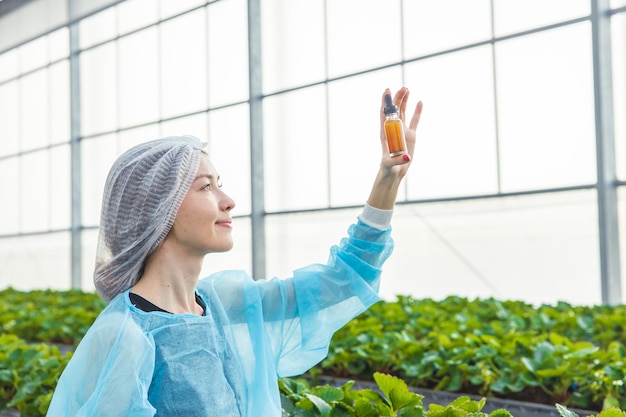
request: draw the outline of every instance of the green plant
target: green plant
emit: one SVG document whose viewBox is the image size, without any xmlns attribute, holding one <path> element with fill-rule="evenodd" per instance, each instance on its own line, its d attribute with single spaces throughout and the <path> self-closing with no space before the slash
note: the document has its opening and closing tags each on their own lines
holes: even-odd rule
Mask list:
<svg viewBox="0 0 626 417">
<path fill-rule="evenodd" d="M 424 409 L 421 395 L 411 392 L 405 382 L 393 376 L 375 372 L 374 379 L 378 387 L 377 391 L 369 389 L 353 389 L 354 381 L 349 382 L 340 387 L 320 386 L 311 388 L 306 381 L 293 379 L 281 379 L 279 383 L 283 408 L 283 417 L 387 417 L 391 416 L 408 417 L 512 417 L 508 410 L 497 410 L 489 414 L 481 412 L 486 402 L 484 398 L 479 401 L 474 401 L 466 396 L 461 396 L 447 405 L 430 404 L 428 411 Z"/>
<path fill-rule="evenodd" d="M 60 344 L 75 345 L 86 332 L 97 316 L 106 304 L 97 294 L 84 292 L 77 290 L 58 291 L 54 290 L 39 290 L 24 292 L 10 288 L 0 291 L 0 332 L 18 335 L 25 340 Z"/>
<path fill-rule="evenodd" d="M 14 335 L 0 334 L 0 410 L 8 408 L 16 408 L 20 413 L 21 417 L 37 417 L 45 415 L 50 403 L 53 391 L 61 373 L 72 354 L 62 355 L 56 346 L 52 346 L 41 343 L 37 344 L 30 344 Z"/>
<path fill-rule="evenodd" d="M 587 417 L 626 417 L 626 412 L 616 407 L 609 407 L 611 408 L 606 408 L 601 411 L 596 415 L 591 415 Z M 557 403 L 556 407 L 561 417 L 579 417 L 578 414 L 568 409 L 567 407 Z"/>
<path fill-rule="evenodd" d="M 399 297 L 396 303 L 379 303 L 349 323 L 334 336 L 328 356 L 313 373 L 371 380 L 373 371 L 386 372 L 401 377 L 412 386 L 552 404 L 559 402 L 584 408 L 599 408 L 606 398 L 625 398 L 623 382 L 626 371 L 622 330 L 626 319 L 626 309 L 622 306 L 574 307 L 566 303 L 536 308 L 520 302 L 506 302 L 490 299 L 473 301 L 458 297 L 450 297 L 438 302 L 429 299 L 417 300 L 407 297 Z M 590 317 L 597 317 L 603 326 L 596 327 Z"/>
</svg>

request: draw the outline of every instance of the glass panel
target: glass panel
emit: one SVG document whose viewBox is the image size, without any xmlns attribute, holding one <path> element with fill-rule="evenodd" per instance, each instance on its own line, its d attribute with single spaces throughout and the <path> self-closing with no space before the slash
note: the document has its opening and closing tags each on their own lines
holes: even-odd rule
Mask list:
<svg viewBox="0 0 626 417">
<path fill-rule="evenodd" d="M 81 100 L 81 127 L 83 135 L 88 135 L 109 130 L 117 129 L 117 70 L 116 47 L 115 43 L 109 43 L 99 47 L 82 53 L 80 61 L 81 80 L 80 84 Z"/>
<path fill-rule="evenodd" d="M 159 87 L 158 70 L 157 31 L 155 27 L 147 29 L 120 39 L 119 44 L 119 84 L 120 98 L 119 102 L 120 110 L 120 123 L 122 127 L 130 126 L 152 121 L 159 120 Z"/>
<path fill-rule="evenodd" d="M 0 235 L 7 234 L 13 234 L 18 233 L 19 215 L 20 215 L 18 178 L 19 173 L 18 158 L 9 158 L 7 159 L 0 159 L 0 178 L 2 178 L 2 215 L 0 215 Z"/>
<path fill-rule="evenodd" d="M 406 59 L 434 52 L 453 48 L 486 40 L 491 38 L 491 9 L 490 0 L 441 0 L 437 1 L 417 0 L 403 0 L 404 54 Z"/>
<path fill-rule="evenodd" d="M 387 0 L 346 0 L 327 2 L 328 58 L 328 69 L 330 77 L 388 64 L 401 60 L 401 31 L 399 23 L 401 21 L 400 2 L 391 2 Z M 349 18 L 349 24 L 345 23 Z"/>
<path fill-rule="evenodd" d="M 50 173 L 49 156 L 48 151 L 44 150 L 27 154 L 21 157 L 19 174 L 20 182 L 20 196 L 19 200 L 20 218 L 20 232 L 33 232 L 49 230 L 50 206 L 50 195 L 51 189 L 49 185 L 49 177 Z"/>
<path fill-rule="evenodd" d="M 626 187 L 620 187 L 617 189 L 618 203 L 618 216 L 619 234 L 621 279 L 621 287 L 622 291 L 621 298 L 622 304 L 626 304 L 626 261 L 625 263 L 626 257 Z"/>
<path fill-rule="evenodd" d="M 0 156 L 12 155 L 18 153 L 19 129 L 19 122 L 20 118 L 19 109 L 18 82 L 17 80 L 0 85 L 0 136 L 2 139 L 2 144 L 0 147 Z"/>
<path fill-rule="evenodd" d="M 334 82 L 328 85 L 329 105 L 328 111 L 330 162 L 330 188 L 331 206 L 361 204 L 366 201 L 380 163 L 381 153 L 379 112 L 383 93 L 386 87 L 396 90 L 400 86 L 401 74 L 400 66 Z M 323 123 L 323 117 L 307 117 L 306 124 L 300 125 L 299 136 L 319 123 Z M 307 173 L 309 181 L 315 180 L 318 170 Z M 311 104 L 303 102 L 300 106 L 306 106 L 306 115 L 310 114 Z M 326 204 L 326 200 L 318 200 L 320 205 Z M 402 191 L 399 198 L 405 198 Z M 321 104 L 317 106 L 323 111 Z M 319 141 L 320 137 L 313 140 Z"/>
<path fill-rule="evenodd" d="M 70 248 L 70 234 L 66 232 L 4 239 L 0 239 L 0 265 L 2 265 L 2 273 L 0 277 L 0 288 L 5 288 L 9 286 L 22 291 L 28 291 L 36 289 L 50 289 L 54 290 L 69 289 L 71 281 Z"/>
<path fill-rule="evenodd" d="M 18 48 L 19 64 L 19 68 L 21 73 L 27 72 L 44 66 L 49 62 L 47 37 L 44 36 L 27 43 Z"/>
<path fill-rule="evenodd" d="M 119 135 L 120 153 L 134 146 L 152 139 L 155 139 L 161 137 L 159 124 L 156 123 L 144 126 L 138 128 L 120 131 Z"/>
<path fill-rule="evenodd" d="M 323 85 L 267 98 L 264 103 L 264 148 L 265 170 L 265 203 L 267 212 L 328 206 L 328 192 L 329 180 L 327 128 L 326 117 L 326 93 Z"/>
<path fill-rule="evenodd" d="M 270 92 L 325 79 L 325 63 L 324 2 L 320 0 L 314 0 L 303 2 L 294 2 L 290 0 L 263 0 L 261 6 L 262 17 L 263 85 L 265 91 Z"/>
<path fill-rule="evenodd" d="M 412 115 L 417 101 L 422 100 L 424 104 L 423 116 L 420 122 L 413 165 L 406 179 L 409 199 L 416 199 L 491 193 L 497 192 L 498 183 L 492 61 L 491 47 L 485 46 L 423 60 L 407 65 L 405 71 L 406 86 L 412 91 L 406 113 Z"/>
<path fill-rule="evenodd" d="M 82 288 L 84 291 L 95 292 L 95 287 L 93 283 L 93 275 L 94 271 L 98 238 L 98 229 L 85 229 L 81 231 L 82 254 Z"/>
<path fill-rule="evenodd" d="M 206 256 L 202 269 L 200 273 L 200 277 L 205 277 L 210 274 L 218 271 L 229 270 L 243 270 L 250 274 L 252 269 L 251 228 L 250 218 L 242 217 L 244 218 L 234 218 L 232 234 L 234 243 L 233 249 L 227 252 L 219 253 L 213 253 Z"/>
<path fill-rule="evenodd" d="M 48 37 L 48 50 L 49 58 L 51 62 L 65 58 L 69 57 L 69 31 L 66 26 L 62 28 L 49 34 Z"/>
<path fill-rule="evenodd" d="M 201 5 L 205 3 L 205 0 L 161 0 L 159 4 L 160 5 L 159 9 L 161 18 L 164 19 L 173 15 L 184 12 L 193 8 Z"/>
<path fill-rule="evenodd" d="M 114 38 L 117 36 L 117 27 L 116 10 L 114 6 L 89 17 L 84 19 L 79 22 L 79 38 L 80 48 L 84 49 L 98 43 L 104 42 Z"/>
<path fill-rule="evenodd" d="M 267 255 L 266 260 L 269 277 L 277 277 L 284 278 L 293 276 L 293 270 L 315 263 L 325 264 L 328 259 L 331 246 L 339 243 L 340 239 L 347 235 L 348 226 L 355 221 L 361 210 L 362 209 L 338 210 L 280 215 L 271 215 L 266 218 L 266 243 Z M 414 268 L 410 266 L 408 270 Z"/>
<path fill-rule="evenodd" d="M 157 3 L 152 0 L 128 0 L 117 5 L 117 21 L 119 34 L 121 35 L 154 23 L 158 20 Z"/>
<path fill-rule="evenodd" d="M 209 68 L 208 72 L 209 86 L 209 102 L 212 107 L 247 100 L 249 87 L 248 80 L 248 39 L 247 6 L 245 0 L 229 0 L 216 2 L 209 5 L 208 10 L 208 56 Z"/>
<path fill-rule="evenodd" d="M 251 191 L 250 154 L 249 106 L 245 104 L 209 112 L 209 132 L 207 140 L 209 144 L 209 152 L 211 159 L 222 178 L 223 188 L 226 193 L 235 200 L 236 204 L 232 214 L 236 216 L 246 215 L 250 213 L 251 209 L 250 195 Z"/>
<path fill-rule="evenodd" d="M 13 78 L 17 77 L 19 72 L 18 59 L 18 49 L 17 48 L 8 51 L 0 55 L 0 82 Z"/>
<path fill-rule="evenodd" d="M 583 17 L 589 15 L 591 11 L 590 6 L 591 2 L 587 0 L 494 0 L 494 15 L 495 35 L 500 36 L 556 23 L 562 21 Z"/>
<path fill-rule="evenodd" d="M 50 227 L 52 230 L 70 228 L 71 224 L 71 203 L 72 199 L 71 192 L 71 169 L 70 144 L 52 147 L 49 152 L 50 168 L 47 181 L 49 182 L 49 189 L 54 191 L 50 193 Z"/>
<path fill-rule="evenodd" d="M 612 35 L 611 43 L 612 51 L 613 94 L 614 108 L 613 116 L 614 118 L 615 132 L 617 175 L 622 180 L 626 179 L 626 118 L 622 116 L 626 114 L 626 13 L 623 13 L 613 16 L 611 23 Z"/>
<path fill-rule="evenodd" d="M 441 299 L 449 295 L 519 300 L 537 304 L 564 301 L 576 304 L 596 304 L 601 302 L 597 226 L 596 195 L 594 191 L 586 190 L 577 192 L 431 204 L 397 206 L 392 223 L 394 230 L 395 251 L 383 269 L 381 293 L 385 299 L 394 299 L 396 294 L 407 294 L 422 298 L 429 297 Z"/>
<path fill-rule="evenodd" d="M 611 8 L 617 8 L 622 6 L 626 6 L 626 0 L 611 0 L 610 2 Z"/>
<path fill-rule="evenodd" d="M 161 24 L 161 35 L 162 47 L 161 52 L 162 102 L 162 117 L 168 117 L 205 109 L 207 105 L 207 96 L 206 81 L 207 75 L 206 24 L 204 8 Z"/>
<path fill-rule="evenodd" d="M 49 117 L 49 87 L 50 87 L 47 68 L 24 76 L 20 81 L 20 98 L 19 102 L 20 108 L 20 146 L 23 151 L 44 147 L 49 144 L 49 126 L 50 122 Z"/>
<path fill-rule="evenodd" d="M 174 119 L 160 123 L 160 137 L 188 135 L 194 136 L 203 141 L 207 141 L 207 114 L 203 112 L 203 113 L 193 115 Z"/>
<path fill-rule="evenodd" d="M 101 207 L 105 181 L 109 171 L 115 160 L 119 154 L 117 140 L 115 135 L 107 135 L 99 137 L 81 141 L 81 154 L 82 162 L 81 179 L 82 185 L 81 192 L 82 214 L 82 221 L 84 226 L 94 226 L 99 224 Z"/>
<path fill-rule="evenodd" d="M 65 142 L 69 142 L 71 138 L 70 127 L 70 89 L 69 62 L 66 59 L 50 67 L 49 71 L 50 105 L 50 127 L 49 136 L 52 144 Z"/>
<path fill-rule="evenodd" d="M 595 182 L 596 177 L 593 84 L 590 25 L 586 23 L 561 28 L 496 44 L 498 102 L 502 187 L 504 191 L 567 186 Z"/>
</svg>

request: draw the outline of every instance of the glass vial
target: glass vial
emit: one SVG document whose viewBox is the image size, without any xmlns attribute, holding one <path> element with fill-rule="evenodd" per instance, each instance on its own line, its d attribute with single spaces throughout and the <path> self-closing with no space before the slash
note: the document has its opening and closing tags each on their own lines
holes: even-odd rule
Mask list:
<svg viewBox="0 0 626 417">
<path fill-rule="evenodd" d="M 398 107 L 394 105 L 390 94 L 386 94 L 385 97 L 386 106 L 384 108 L 384 113 L 386 117 L 384 124 L 384 128 L 389 156 L 393 157 L 399 155 L 406 154 L 406 141 L 404 133 L 404 127 L 402 121 L 399 117 L 398 112 Z"/>
</svg>

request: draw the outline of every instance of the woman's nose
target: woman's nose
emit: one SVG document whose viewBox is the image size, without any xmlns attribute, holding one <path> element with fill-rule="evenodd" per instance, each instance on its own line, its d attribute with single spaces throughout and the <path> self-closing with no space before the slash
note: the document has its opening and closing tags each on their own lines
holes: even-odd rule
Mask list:
<svg viewBox="0 0 626 417">
<path fill-rule="evenodd" d="M 232 210 L 235 206 L 236 205 L 234 200 L 226 194 L 224 192 L 222 202 L 222 209 L 226 211 L 228 211 Z"/>
</svg>

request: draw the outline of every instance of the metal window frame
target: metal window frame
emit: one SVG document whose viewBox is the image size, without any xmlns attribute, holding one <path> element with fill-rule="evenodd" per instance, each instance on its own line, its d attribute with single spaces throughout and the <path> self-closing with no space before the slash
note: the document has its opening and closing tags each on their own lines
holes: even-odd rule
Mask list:
<svg viewBox="0 0 626 417">
<path fill-rule="evenodd" d="M 519 194 L 532 194 L 550 192 L 565 192 L 577 189 L 597 189 L 597 199 L 601 297 L 603 303 L 612 304 L 622 303 L 622 293 L 617 191 L 620 186 L 626 186 L 626 181 L 617 180 L 615 161 L 615 145 L 610 25 L 612 16 L 619 13 L 626 13 L 626 6 L 611 10 L 609 0 L 590 0 L 591 12 L 589 16 L 497 38 L 492 34 L 492 39 L 486 41 L 391 64 L 385 67 L 399 65 L 404 69 L 405 64 L 486 44 L 494 46 L 497 42 L 584 21 L 590 21 L 591 27 L 594 80 L 594 107 L 596 126 L 597 183 L 547 190 L 533 190 Z M 286 211 L 268 213 L 265 209 L 264 197 L 263 124 L 263 100 L 267 97 L 312 86 L 308 85 L 263 95 L 262 81 L 261 38 L 261 0 L 247 0 L 248 12 L 249 104 L 251 169 L 251 203 L 252 269 L 254 277 L 266 276 L 266 253 L 265 216 L 286 214 L 304 211 L 337 210 L 347 207 L 328 207 L 321 209 Z M 67 0 L 69 16 L 66 25 L 69 29 L 71 156 L 71 252 L 72 288 L 82 288 L 82 231 L 90 229 L 82 226 L 81 199 L 81 143 L 80 124 L 80 53 L 78 24 L 80 20 L 124 1 L 115 0 L 85 16 L 74 17 L 73 8 L 79 0 Z M 0 5 L 0 15 L 10 13 L 27 2 L 20 0 L 4 0 Z M 459 196 L 444 199 L 448 201 L 461 201 L 466 199 L 503 197 L 512 193 L 502 193 L 499 188 L 497 194 L 477 196 Z M 366 71 L 323 81 L 326 86 L 333 81 L 381 69 L 375 68 Z M 406 200 L 397 204 L 428 203 L 432 200 Z M 20 233 L 2 238 L 58 232 L 48 231 L 39 233 Z M 213 0 L 193 8 L 204 7 L 218 0 Z M 12 46 L 11 49 L 33 40 L 29 39 Z M 60 28 L 56 27 L 45 34 Z"/>
</svg>

